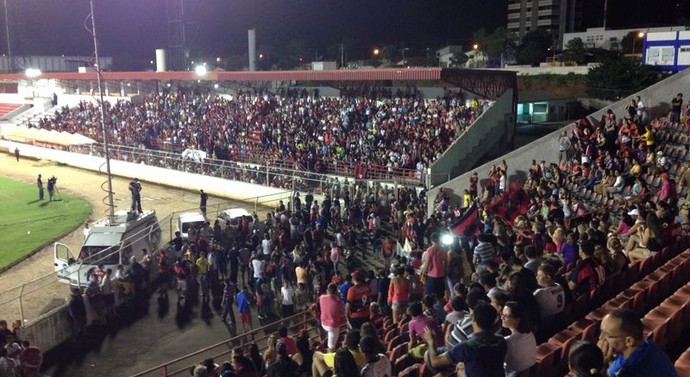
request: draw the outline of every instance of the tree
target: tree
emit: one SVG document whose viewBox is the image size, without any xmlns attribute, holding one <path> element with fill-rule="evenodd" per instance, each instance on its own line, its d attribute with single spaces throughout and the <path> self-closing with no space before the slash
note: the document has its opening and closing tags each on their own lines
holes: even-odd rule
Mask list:
<svg viewBox="0 0 690 377">
<path fill-rule="evenodd" d="M 491 33 L 488 35 L 483 27 L 473 33 L 473 37 L 476 44 L 478 44 L 478 49 L 485 53 L 487 56 L 494 57 L 498 57 L 506 51 L 509 40 L 508 30 L 504 27 L 498 27 Z"/>
<path fill-rule="evenodd" d="M 572 39 L 566 44 L 564 54 L 564 58 L 569 61 L 573 61 L 577 63 L 577 64 L 581 64 L 585 62 L 587 50 L 586 51 L 585 45 L 581 38 L 577 37 L 577 38 Z"/>
<path fill-rule="evenodd" d="M 380 54 L 382 58 L 389 61 L 394 64 L 400 61 L 402 57 L 401 51 L 396 45 L 391 44 L 385 45 L 381 48 L 381 52 Z"/>
<path fill-rule="evenodd" d="M 462 53 L 454 53 L 452 57 L 450 59 L 450 66 L 453 67 L 462 67 L 469 59 L 469 58 L 466 54 Z"/>
<path fill-rule="evenodd" d="M 516 57 L 519 64 L 528 64 L 534 66 L 538 66 L 549 54 L 548 49 L 553 46 L 553 41 L 551 35 L 545 30 L 538 29 L 526 33 L 517 49 L 517 55 Z"/>
<path fill-rule="evenodd" d="M 612 100 L 617 100 L 647 87 L 663 78 L 661 74 L 655 70 L 652 66 L 644 65 L 637 59 L 626 57 L 620 54 L 606 59 L 599 65 L 589 70 L 587 77 L 587 90 L 590 97 Z"/>
<path fill-rule="evenodd" d="M 621 41 L 620 45 L 621 47 L 621 51 L 625 54 L 630 54 L 641 53 L 642 49 L 642 39 L 639 35 L 639 31 L 630 31 L 625 35 Z"/>
</svg>

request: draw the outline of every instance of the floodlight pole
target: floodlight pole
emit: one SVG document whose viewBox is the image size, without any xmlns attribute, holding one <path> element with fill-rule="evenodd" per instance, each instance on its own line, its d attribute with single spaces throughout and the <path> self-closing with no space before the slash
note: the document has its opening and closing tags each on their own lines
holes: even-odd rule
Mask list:
<svg viewBox="0 0 690 377">
<path fill-rule="evenodd" d="M 103 141 L 105 154 L 108 192 L 108 223 L 113 225 L 115 216 L 114 213 L 114 206 L 112 186 L 112 181 L 110 163 L 110 157 L 107 131 L 105 119 L 105 112 L 103 88 L 102 77 L 102 68 L 100 64 L 96 26 L 94 7 L 94 0 L 89 0 L 90 4 L 92 31 L 93 42 L 94 46 L 95 64 L 95 70 L 97 74 L 97 83 L 99 92 L 100 106 L 100 119 L 103 136 Z"/>
<path fill-rule="evenodd" d="M 8 67 L 10 72 L 13 73 L 15 69 L 14 60 L 11 47 L 10 22 L 9 24 L 9 9 L 7 4 L 7 0 L 3 0 L 4 8 L 4 12 L 6 31 L 7 45 Z"/>
</svg>

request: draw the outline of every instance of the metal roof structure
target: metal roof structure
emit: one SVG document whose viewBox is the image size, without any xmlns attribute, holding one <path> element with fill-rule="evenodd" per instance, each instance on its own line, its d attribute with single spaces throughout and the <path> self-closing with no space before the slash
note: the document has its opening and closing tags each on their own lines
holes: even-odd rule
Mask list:
<svg viewBox="0 0 690 377">
<path fill-rule="evenodd" d="M 440 81 L 445 82 L 486 98 L 495 99 L 507 89 L 512 88 L 517 89 L 517 80 L 515 72 L 487 69 L 439 68 L 404 68 L 341 70 L 305 70 L 283 71 L 209 71 L 203 76 L 191 71 L 155 72 L 102 72 L 102 79 L 109 81 L 213 81 L 261 82 L 294 81 L 321 82 L 330 83 L 337 87 L 346 83 L 361 82 L 406 81 Z M 70 81 L 91 81 L 96 79 L 96 72 L 81 73 L 75 72 L 50 72 L 31 78 L 22 73 L 6 74 L 0 74 L 0 81 L 13 81 L 51 79 Z"/>
</svg>

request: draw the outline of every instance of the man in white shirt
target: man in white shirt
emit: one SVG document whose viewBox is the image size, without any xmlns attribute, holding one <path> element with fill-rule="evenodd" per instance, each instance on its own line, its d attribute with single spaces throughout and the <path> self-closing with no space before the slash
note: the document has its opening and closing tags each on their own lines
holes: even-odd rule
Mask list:
<svg viewBox="0 0 690 377">
<path fill-rule="evenodd" d="M 636 117 L 635 121 L 639 124 L 641 124 L 643 120 L 643 116 L 645 108 L 644 102 L 641 100 L 640 96 L 636 96 L 635 99 L 637 106 Z"/>
<path fill-rule="evenodd" d="M 286 318 L 291 316 L 295 314 L 294 307 L 295 289 L 288 280 L 284 280 L 281 289 L 281 314 L 282 318 Z"/>
<path fill-rule="evenodd" d="M 254 259 L 252 259 L 253 279 L 254 277 L 255 282 L 255 286 L 259 283 L 263 276 L 265 264 L 263 260 L 262 259 L 261 255 L 256 255 Z"/>
<path fill-rule="evenodd" d="M 547 263 L 543 263 L 538 268 L 536 277 L 540 288 L 534 291 L 535 298 L 539 306 L 541 317 L 542 319 L 552 316 L 561 312 L 565 304 L 565 293 L 563 287 L 554 281 L 556 271 L 554 267 Z"/>
<path fill-rule="evenodd" d="M 262 247 L 262 253 L 267 256 L 270 255 L 271 251 L 271 241 L 268 234 L 266 233 L 263 240 L 262 241 L 261 245 Z"/>
</svg>

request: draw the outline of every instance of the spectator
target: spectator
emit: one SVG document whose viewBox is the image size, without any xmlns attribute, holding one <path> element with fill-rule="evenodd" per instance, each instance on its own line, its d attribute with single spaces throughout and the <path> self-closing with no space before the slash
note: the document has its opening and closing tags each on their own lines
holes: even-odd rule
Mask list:
<svg viewBox="0 0 690 377">
<path fill-rule="evenodd" d="M 632 376 L 677 376 L 676 370 L 666 354 L 657 346 L 648 339 L 643 337 L 644 327 L 637 313 L 627 309 L 614 309 L 605 316 L 601 323 L 601 333 L 597 345 L 603 352 L 604 360 L 614 360 L 609 364 L 608 375 L 613 376 L 625 377 Z"/>
<path fill-rule="evenodd" d="M 425 334 L 425 340 L 428 346 L 428 351 L 425 358 L 425 365 L 436 370 L 451 366 L 455 367 L 459 363 L 463 363 L 467 376 L 505 376 L 504 363 L 507 353 L 507 344 L 504 338 L 495 334 L 491 331 L 498 316 L 494 308 L 485 301 L 476 305 L 473 309 L 473 316 L 472 325 L 474 332 L 469 341 L 460 343 L 446 352 L 439 355 L 434 347 L 435 341 L 433 332 L 428 330 Z"/>
<path fill-rule="evenodd" d="M 291 356 L 297 353 L 297 347 L 296 340 L 292 336 L 288 335 L 288 330 L 286 326 L 281 326 L 278 330 L 278 343 L 281 343 L 285 345 L 287 352 L 287 356 Z"/>
<path fill-rule="evenodd" d="M 568 283 L 570 289 L 578 295 L 588 294 L 598 286 L 599 280 L 596 269 L 597 263 L 593 257 L 594 255 L 594 244 L 588 240 L 582 240 L 579 245 L 579 250 L 580 260 L 569 276 Z"/>
<path fill-rule="evenodd" d="M 515 377 L 526 371 L 534 365 L 536 361 L 537 344 L 533 333 L 531 332 L 529 324 L 524 317 L 522 307 L 518 302 L 510 301 L 504 305 L 501 315 L 502 323 L 503 327 L 509 329 L 511 334 L 505 337 L 508 346 L 506 358 L 506 377 Z"/>
<path fill-rule="evenodd" d="M 330 369 L 334 368 L 334 357 L 337 361 L 337 356 L 342 351 L 346 351 L 350 354 L 349 357 L 343 357 L 346 359 L 352 356 L 352 360 L 357 367 L 357 375 L 359 375 L 361 369 L 365 364 L 366 360 L 364 355 L 359 348 L 359 343 L 361 339 L 359 330 L 354 329 L 349 331 L 345 337 L 345 348 L 341 348 L 334 352 L 329 353 L 315 352 L 314 355 L 314 360 L 312 364 L 312 376 L 317 377 L 321 377 Z M 338 371 L 336 366 L 336 375 L 341 375 Z"/>
<path fill-rule="evenodd" d="M 435 333 L 434 337 L 436 341 L 435 347 L 441 347 L 443 344 L 443 334 L 440 326 L 436 320 L 432 317 L 423 314 L 422 305 L 418 302 L 413 302 L 408 309 L 408 315 L 412 318 L 408 324 L 408 330 L 410 339 L 408 348 L 411 354 L 415 355 L 417 358 L 421 358 L 423 352 L 414 348 L 423 343 L 423 336 L 426 331 L 434 331 Z"/>
<path fill-rule="evenodd" d="M 243 328 L 243 332 L 247 333 L 247 325 L 249 328 L 249 330 L 253 330 L 250 308 L 251 295 L 250 295 L 248 286 L 245 285 L 242 290 L 238 293 L 236 298 L 240 320 Z"/>
<path fill-rule="evenodd" d="M 604 367 L 604 358 L 601 350 L 596 345 L 585 342 L 577 342 L 571 347 L 568 359 L 568 363 L 570 372 L 573 377 L 605 377 L 601 372 Z"/>
<path fill-rule="evenodd" d="M 267 373 L 268 377 L 298 377 L 300 369 L 298 364 L 294 360 L 290 358 L 288 350 L 285 344 L 279 341 L 277 345 L 277 351 L 278 357 L 276 361 L 270 365 L 267 369 Z"/>
<path fill-rule="evenodd" d="M 371 295 L 371 290 L 368 284 L 366 284 L 360 272 L 356 271 L 351 274 L 354 285 L 348 290 L 347 297 L 346 311 L 348 322 L 351 328 L 355 329 L 360 328 L 362 324 L 368 321 L 370 314 L 370 309 L 368 304 L 368 300 Z"/>
<path fill-rule="evenodd" d="M 346 324 L 345 309 L 343 304 L 338 297 L 337 288 L 335 284 L 328 284 L 327 293 L 319 298 L 319 305 L 321 309 L 321 314 L 320 318 L 322 327 L 328 334 L 327 343 L 328 351 L 333 352 L 336 348 L 336 343 L 342 326 Z"/>
<path fill-rule="evenodd" d="M 535 298 L 539 306 L 540 314 L 542 320 L 555 315 L 561 312 L 565 305 L 565 295 L 564 288 L 555 281 L 556 271 L 554 267 L 547 263 L 542 263 L 539 267 L 537 273 L 537 280 L 541 288 L 534 291 Z"/>
<path fill-rule="evenodd" d="M 313 356 L 315 354 L 311 348 L 309 337 L 305 330 L 303 330 L 296 340 L 297 349 L 297 353 L 291 358 L 298 364 L 299 368 L 298 376 L 307 377 L 311 376 Z"/>
<path fill-rule="evenodd" d="M 392 376 L 392 366 L 390 361 L 386 355 L 376 352 L 377 339 L 370 336 L 364 336 L 360 341 L 360 348 L 366 359 L 366 363 L 361 372 L 361 377 L 371 377 Z M 431 344 L 433 344 L 432 340 Z"/>
<path fill-rule="evenodd" d="M 399 323 L 401 322 L 403 312 L 404 313 L 410 297 L 410 286 L 411 284 L 409 280 L 405 278 L 405 267 L 397 267 L 394 272 L 394 276 L 390 281 L 387 300 L 389 305 L 392 309 L 392 313 L 394 322 Z"/>
<path fill-rule="evenodd" d="M 6 348 L 0 346 L 0 375 L 8 377 L 19 377 L 19 373 L 15 361 L 8 357 L 8 352 Z"/>
<path fill-rule="evenodd" d="M 277 339 L 275 335 L 271 335 L 267 338 L 266 345 L 267 343 L 267 348 L 264 352 L 262 356 L 263 361 L 263 365 L 262 369 L 266 369 L 277 360 L 278 355 L 277 352 Z"/>
<path fill-rule="evenodd" d="M 432 245 L 424 252 L 422 259 L 423 261 L 420 274 L 422 276 L 426 276 L 426 283 L 424 289 L 425 294 L 434 294 L 438 297 L 444 297 L 446 284 L 445 285 L 447 256 L 448 251 L 440 245 L 440 233 L 434 232 L 431 236 Z"/>
</svg>

